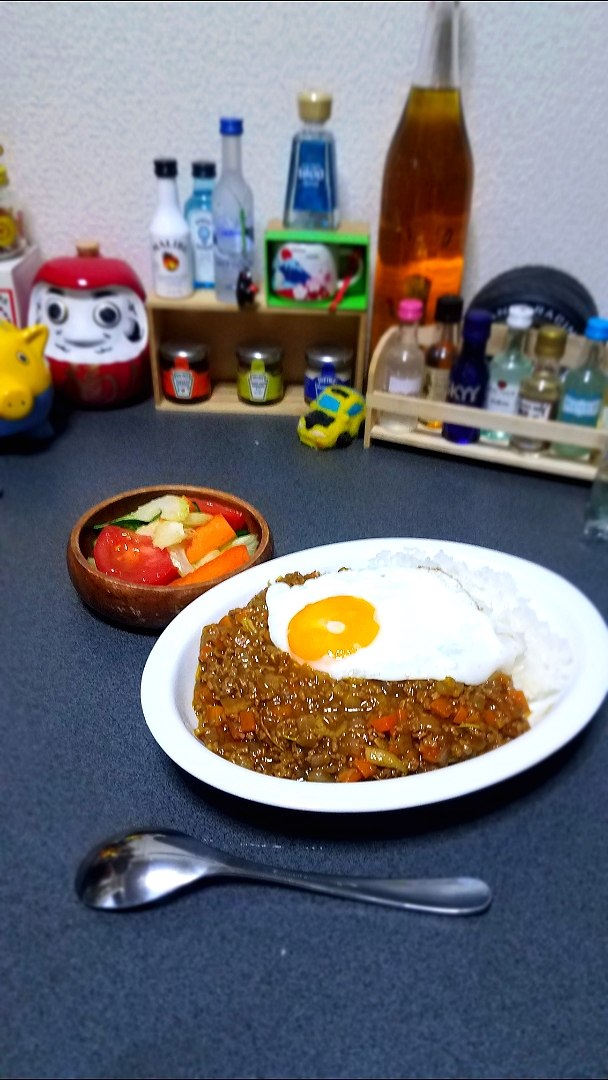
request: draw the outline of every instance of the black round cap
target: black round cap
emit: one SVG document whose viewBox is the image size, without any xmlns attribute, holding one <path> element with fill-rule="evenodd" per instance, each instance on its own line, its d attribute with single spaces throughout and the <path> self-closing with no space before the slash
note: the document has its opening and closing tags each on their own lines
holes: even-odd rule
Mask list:
<svg viewBox="0 0 608 1080">
<path fill-rule="evenodd" d="M 178 169 L 176 159 L 163 158 L 154 160 L 154 168 L 156 177 L 161 178 L 173 178 L 177 177 Z"/>
<path fill-rule="evenodd" d="M 435 321 L 439 323 L 458 323 L 461 321 L 463 309 L 463 298 L 457 295 L 445 294 L 438 298 L 436 306 Z"/>
<path fill-rule="evenodd" d="M 207 179 L 215 178 L 216 174 L 216 165 L 214 162 L 206 161 L 196 161 L 192 163 L 192 176 L 196 178 Z"/>
</svg>

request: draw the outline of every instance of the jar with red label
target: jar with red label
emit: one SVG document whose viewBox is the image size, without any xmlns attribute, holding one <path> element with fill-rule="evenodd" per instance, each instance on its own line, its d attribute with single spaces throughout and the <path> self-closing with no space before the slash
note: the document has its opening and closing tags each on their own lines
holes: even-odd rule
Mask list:
<svg viewBox="0 0 608 1080">
<path fill-rule="evenodd" d="M 174 402 L 184 404 L 193 404 L 207 400 L 212 392 L 209 374 L 208 351 L 204 344 L 196 343 L 161 343 L 159 350 L 163 396 Z"/>
</svg>

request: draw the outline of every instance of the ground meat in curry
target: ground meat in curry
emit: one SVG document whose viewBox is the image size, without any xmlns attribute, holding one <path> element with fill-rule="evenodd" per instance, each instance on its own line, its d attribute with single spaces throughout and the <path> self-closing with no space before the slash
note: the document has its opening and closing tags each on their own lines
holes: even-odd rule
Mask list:
<svg viewBox="0 0 608 1080">
<path fill-rule="evenodd" d="M 288 654 L 276 648 L 270 639 L 264 589 L 249 602 L 203 630 L 193 704 L 199 722 L 194 734 L 213 752 L 245 768 L 283 778 L 321 782 L 377 780 L 430 771 L 483 754 L 527 732 L 529 709 L 524 693 L 513 688 L 511 677 L 498 672 L 480 686 L 467 686 L 452 679 L 385 681 L 355 678 L 336 680 L 330 675 L 294 662 Z M 282 579 L 290 585 L 300 585 L 307 577 L 291 573 Z"/>
</svg>

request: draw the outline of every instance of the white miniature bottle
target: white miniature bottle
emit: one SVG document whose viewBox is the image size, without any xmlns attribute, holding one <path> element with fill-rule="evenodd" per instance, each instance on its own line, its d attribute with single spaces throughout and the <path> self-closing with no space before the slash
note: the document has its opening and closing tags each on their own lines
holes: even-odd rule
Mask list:
<svg viewBox="0 0 608 1080">
<path fill-rule="evenodd" d="M 237 118 L 221 118 L 220 123 L 220 133 L 222 137 L 222 166 L 220 178 L 214 189 L 212 199 L 214 232 L 215 288 L 217 299 L 222 302 L 235 304 L 237 284 L 240 272 L 253 269 L 254 247 L 254 207 L 252 190 L 243 177 L 241 155 L 242 120 Z"/>
<path fill-rule="evenodd" d="M 421 396 L 425 362 L 423 353 L 417 339 L 418 325 L 423 315 L 423 303 L 417 299 L 404 299 L 399 302 L 398 315 L 400 325 L 398 332 L 389 337 L 378 359 L 374 382 L 374 389 L 398 395 Z M 413 430 L 417 424 L 417 418 L 382 412 L 379 417 L 382 427 L 395 432 Z"/>
<path fill-rule="evenodd" d="M 193 263 L 190 231 L 180 207 L 177 185 L 177 163 L 175 159 L 156 159 L 154 165 L 158 188 L 158 204 L 150 229 L 152 256 L 153 287 L 158 296 L 170 298 L 187 297 L 193 293 Z"/>
</svg>

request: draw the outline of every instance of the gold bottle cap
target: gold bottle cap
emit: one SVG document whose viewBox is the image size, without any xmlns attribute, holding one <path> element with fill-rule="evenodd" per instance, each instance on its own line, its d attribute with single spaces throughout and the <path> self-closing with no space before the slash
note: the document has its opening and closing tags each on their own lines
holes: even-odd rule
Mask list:
<svg viewBox="0 0 608 1080">
<path fill-rule="evenodd" d="M 98 242 L 93 240 L 84 240 L 76 242 L 76 250 L 79 257 L 97 257 L 100 253 L 100 246 Z"/>
<path fill-rule="evenodd" d="M 320 122 L 326 121 L 331 116 L 332 100 L 332 95 L 326 92 L 316 91 L 309 91 L 298 94 L 298 109 L 300 118 L 305 121 Z"/>
<path fill-rule="evenodd" d="M 9 179 L 6 167 L 0 164 L 0 186 L 7 186 L 9 182 Z"/>
<path fill-rule="evenodd" d="M 558 360 L 563 356 L 567 342 L 567 333 L 564 328 L 554 325 L 544 325 L 538 331 L 535 348 L 535 352 L 538 357 L 546 357 Z"/>
</svg>

